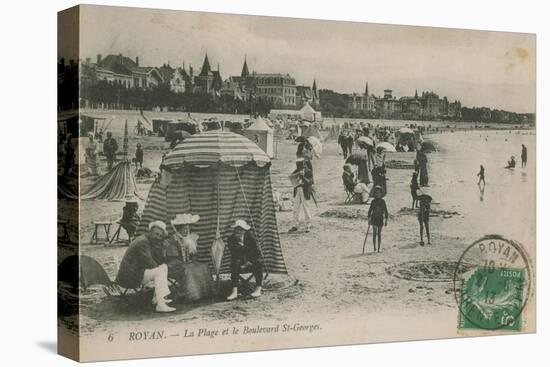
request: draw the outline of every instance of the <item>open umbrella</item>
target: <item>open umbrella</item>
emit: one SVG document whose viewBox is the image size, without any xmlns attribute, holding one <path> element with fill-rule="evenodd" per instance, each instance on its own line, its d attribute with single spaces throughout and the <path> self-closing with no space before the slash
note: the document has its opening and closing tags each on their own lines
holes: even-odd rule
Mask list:
<svg viewBox="0 0 550 367">
<path fill-rule="evenodd" d="M 313 148 L 313 152 L 317 158 L 320 158 L 321 156 L 323 147 L 321 142 L 317 137 L 311 136 L 306 139 L 309 141 Z"/>
<path fill-rule="evenodd" d="M 414 131 L 412 129 L 405 127 L 401 128 L 399 130 L 400 135 L 401 134 L 414 134 Z"/>
<path fill-rule="evenodd" d="M 360 144 L 361 143 L 365 144 L 369 146 L 374 146 L 374 143 L 372 139 L 368 137 L 364 136 L 362 136 L 357 139 L 357 140 Z"/>
<path fill-rule="evenodd" d="M 391 143 L 387 142 L 380 142 L 376 147 L 377 150 L 381 149 L 382 151 L 387 152 L 396 152 L 396 150 L 394 146 Z"/>
<path fill-rule="evenodd" d="M 169 169 L 181 168 L 186 164 L 190 164 L 196 166 L 210 166 L 219 163 L 224 163 L 229 165 L 238 167 L 243 166 L 252 161 L 261 167 L 270 163 L 270 159 L 254 142 L 243 136 L 229 132 L 218 131 L 210 131 L 199 134 L 192 135 L 179 144 L 170 152 L 164 157 L 163 164 Z"/>
</svg>

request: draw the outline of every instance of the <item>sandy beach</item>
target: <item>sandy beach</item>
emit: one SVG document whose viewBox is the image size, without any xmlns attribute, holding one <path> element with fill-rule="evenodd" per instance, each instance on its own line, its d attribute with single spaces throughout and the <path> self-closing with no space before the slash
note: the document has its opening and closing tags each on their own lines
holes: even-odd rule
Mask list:
<svg viewBox="0 0 550 367">
<path fill-rule="evenodd" d="M 385 198 L 390 214 L 388 226 L 383 229 L 382 253 L 373 254 L 370 234 L 365 255 L 360 255 L 366 230 L 368 205 L 344 205 L 345 195 L 341 179 L 343 158 L 335 140 L 325 140 L 321 159 L 314 160 L 315 189 L 319 196 L 318 207 L 312 205 L 314 216 L 311 232 L 286 233 L 292 225 L 292 212 L 277 212 L 277 218 L 283 252 L 290 277 L 284 280 L 273 275 L 272 290 L 268 288 L 259 300 L 244 299 L 227 303 L 220 299 L 191 305 L 178 305 L 178 311 L 169 315 L 158 315 L 148 308 L 131 307 L 105 295 L 101 287 L 93 287 L 82 292 L 80 323 L 82 333 L 111 332 L 121 329 L 145 327 L 154 319 L 156 328 L 182 322 L 189 327 L 221 322 L 245 323 L 248 319 L 282 321 L 318 315 L 332 319 L 337 317 L 348 318 L 358 314 L 408 314 L 411 310 L 422 309 L 423 314 L 457 314 L 452 278 L 457 259 L 470 243 L 483 235 L 496 233 L 522 242 L 534 259 L 535 247 L 531 242 L 535 224 L 535 130 L 464 130 L 425 136 L 438 147 L 438 151 L 428 155 L 430 185 L 426 190 L 434 198 L 430 223 L 433 245 L 420 247 L 416 211 L 410 209 L 411 203 L 409 185 L 412 168 L 388 168 L 388 193 Z M 83 201 L 81 207 L 81 252 L 99 261 L 113 280 L 126 247 L 122 244 L 108 247 L 90 244 L 93 229 L 92 221 L 118 219 L 120 215 L 123 202 Z M 283 193 L 292 191 L 287 175 L 293 170 L 296 144 L 288 140 L 280 140 L 271 170 L 274 190 Z M 131 157 L 139 140 L 145 150 L 144 166 L 157 172 L 162 153 L 168 150 L 168 143 L 157 137 L 137 137 L 130 133 L 129 150 Z M 531 153 L 527 168 L 504 169 L 507 160 L 514 154 L 519 161 L 522 143 Z M 414 159 L 414 153 L 387 153 L 386 162 L 399 161 L 410 167 Z M 478 189 L 476 176 L 480 164 L 485 165 L 487 185 L 483 193 Z M 126 118 L 118 116 L 110 129 L 122 145 L 121 123 Z M 153 179 L 138 180 L 139 194 L 145 199 Z M 92 181 L 85 178 L 84 187 Z M 106 166 L 103 160 L 101 166 L 104 173 Z M 143 200 L 140 204 L 140 212 L 145 204 Z"/>
</svg>

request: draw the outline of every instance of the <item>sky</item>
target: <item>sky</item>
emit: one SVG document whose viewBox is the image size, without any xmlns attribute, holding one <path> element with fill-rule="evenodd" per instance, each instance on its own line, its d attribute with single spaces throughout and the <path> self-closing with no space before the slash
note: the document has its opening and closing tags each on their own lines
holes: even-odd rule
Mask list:
<svg viewBox="0 0 550 367">
<path fill-rule="evenodd" d="M 94 62 L 97 54 L 123 54 L 133 59 L 138 55 L 142 66 L 160 66 L 165 63 L 175 66 L 191 64 L 198 73 L 207 51 L 212 68 L 219 66 L 224 79 L 231 75 L 240 75 L 245 55 L 250 71 L 288 73 L 295 78 L 298 85 L 311 85 L 315 77 L 319 89 L 331 89 L 342 93 L 363 92 L 368 81 L 370 94 L 382 95 L 384 89 L 392 89 L 394 96 L 414 95 L 415 91 L 432 91 L 453 101 L 458 98 L 465 106 L 484 106 L 518 112 L 535 112 L 536 37 L 532 34 L 389 25 L 365 23 L 221 14 L 135 8 L 92 6 L 87 5 L 80 9 L 80 58 L 90 57 Z"/>
</svg>

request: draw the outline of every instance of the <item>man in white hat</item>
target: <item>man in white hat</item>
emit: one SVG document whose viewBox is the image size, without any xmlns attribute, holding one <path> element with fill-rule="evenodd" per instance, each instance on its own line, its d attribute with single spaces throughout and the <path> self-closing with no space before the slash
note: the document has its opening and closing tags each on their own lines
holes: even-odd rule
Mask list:
<svg viewBox="0 0 550 367">
<path fill-rule="evenodd" d="M 254 275 L 256 283 L 256 287 L 251 297 L 255 298 L 260 297 L 262 291 L 263 271 L 263 264 L 260 249 L 258 248 L 256 240 L 250 230 L 252 228 L 243 220 L 237 220 L 232 227 L 233 231 L 232 235 L 228 238 L 227 243 L 231 252 L 231 274 L 232 292 L 226 299 L 230 301 L 238 298 L 238 290 L 239 274 L 246 272 L 250 272 Z"/>
<path fill-rule="evenodd" d="M 154 221 L 149 224 L 149 231 L 145 234 L 138 236 L 131 242 L 122 259 L 117 276 L 116 281 L 119 285 L 125 288 L 134 289 L 152 282 L 154 286 L 154 294 L 152 302 L 156 307 L 155 312 L 174 312 L 176 309 L 167 305 L 170 300 L 165 298 L 171 293 L 168 286 L 168 268 L 167 264 L 160 264 L 155 261 L 152 255 L 154 247 L 161 246 L 165 243 L 164 238 L 167 236 L 166 225 L 163 221 Z"/>
</svg>

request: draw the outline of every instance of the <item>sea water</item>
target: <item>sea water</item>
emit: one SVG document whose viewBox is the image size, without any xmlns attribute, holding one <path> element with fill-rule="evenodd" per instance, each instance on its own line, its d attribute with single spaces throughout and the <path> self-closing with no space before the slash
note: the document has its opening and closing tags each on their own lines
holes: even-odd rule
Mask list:
<svg viewBox="0 0 550 367">
<path fill-rule="evenodd" d="M 535 152 L 536 136 L 534 131 L 506 131 L 472 131 L 438 134 L 427 137 L 434 141 L 441 147 L 441 151 L 428 155 L 429 162 L 430 186 L 426 189 L 443 210 L 455 210 L 462 215 L 453 219 L 452 223 L 446 227 L 446 235 L 466 236 L 473 240 L 487 234 L 499 234 L 512 239 L 517 240 L 530 247 L 534 245 L 535 223 Z M 521 168 L 521 144 L 527 147 L 528 154 L 527 167 Z M 485 185 L 478 186 L 478 174 L 481 164 L 485 167 Z M 504 168 L 512 155 L 517 159 L 515 169 Z"/>
</svg>

